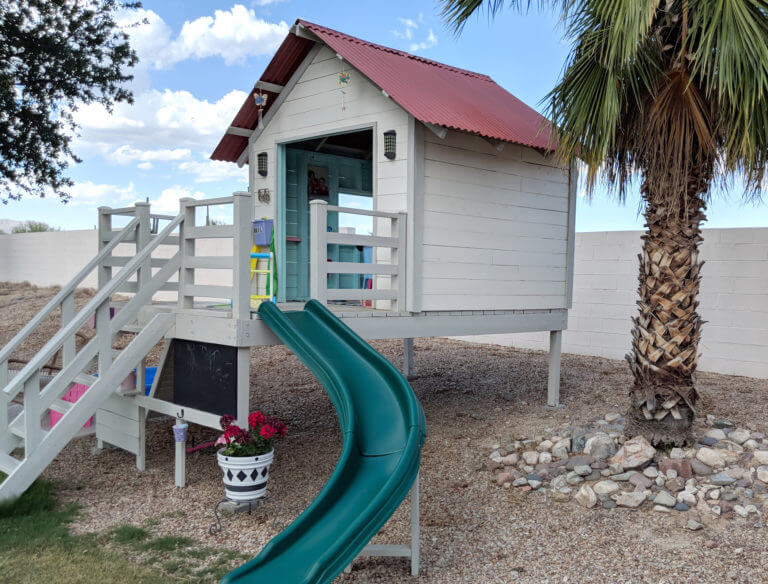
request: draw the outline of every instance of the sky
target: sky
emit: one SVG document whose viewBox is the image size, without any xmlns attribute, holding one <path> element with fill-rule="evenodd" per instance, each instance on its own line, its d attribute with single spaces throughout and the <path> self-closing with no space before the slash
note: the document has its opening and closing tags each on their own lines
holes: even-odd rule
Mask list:
<svg viewBox="0 0 768 584">
<path fill-rule="evenodd" d="M 73 149 L 83 162 L 72 167 L 68 174 L 75 182 L 70 203 L 64 205 L 56 198 L 27 198 L 0 206 L 0 219 L 43 221 L 61 229 L 89 229 L 95 227 L 98 205 L 123 206 L 149 198 L 156 213 L 176 213 L 179 198 L 224 196 L 247 188 L 247 170 L 230 163 L 209 161 L 209 156 L 250 89 L 258 79 L 296 18 L 303 18 L 370 41 L 485 74 L 532 107 L 543 112 L 542 99 L 557 81 L 569 51 L 555 14 L 535 11 L 525 17 L 507 10 L 491 21 L 482 13 L 469 22 L 460 37 L 453 34 L 441 20 L 438 3 L 433 0 L 391 0 L 387 2 L 336 0 L 243 0 L 239 2 L 205 0 L 144 0 L 142 9 L 120 16 L 140 57 L 131 85 L 136 103 L 117 105 L 111 114 L 99 105 L 83 106 L 75 115 L 81 128 Z M 636 188 L 622 206 L 599 188 L 591 199 L 579 196 L 576 225 L 578 231 L 642 229 Z M 768 205 L 741 204 L 739 186 L 733 186 L 729 193 L 718 191 L 713 198 L 705 227 L 768 227 Z"/>
</svg>

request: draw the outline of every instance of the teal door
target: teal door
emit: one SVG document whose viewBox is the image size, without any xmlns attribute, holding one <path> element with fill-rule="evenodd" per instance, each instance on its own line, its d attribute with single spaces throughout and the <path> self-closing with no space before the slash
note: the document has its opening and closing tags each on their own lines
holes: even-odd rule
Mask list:
<svg viewBox="0 0 768 584">
<path fill-rule="evenodd" d="M 309 200 L 317 198 L 327 201 L 329 205 L 338 205 L 340 192 L 372 196 L 372 170 L 370 161 L 313 152 L 285 147 L 285 204 L 284 209 L 285 257 L 281 262 L 285 281 L 285 301 L 304 301 L 309 299 L 309 259 L 310 253 L 309 220 Z M 355 246 L 328 245 L 328 261 L 361 261 L 363 251 Z M 357 275 L 329 275 L 328 288 L 357 288 L 362 286 L 362 277 Z M 328 213 L 328 231 L 339 231 L 339 218 L 337 213 Z"/>
</svg>

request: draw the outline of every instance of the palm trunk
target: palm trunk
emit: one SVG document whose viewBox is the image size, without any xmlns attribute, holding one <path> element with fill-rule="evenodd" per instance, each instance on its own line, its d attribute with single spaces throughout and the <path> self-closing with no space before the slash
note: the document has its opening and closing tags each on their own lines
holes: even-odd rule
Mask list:
<svg viewBox="0 0 768 584">
<path fill-rule="evenodd" d="M 626 356 L 635 380 L 630 393 L 632 398 L 627 418 L 626 435 L 643 435 L 652 443 L 681 445 L 689 441 L 697 397 L 693 377 L 697 364 L 699 339 L 702 322 L 697 312 L 701 268 L 703 263 L 699 260 L 698 248 L 702 239 L 700 225 L 704 218 L 705 204 L 700 196 L 701 188 L 691 188 L 681 211 L 670 215 L 659 199 L 647 192 L 647 185 L 643 185 L 643 195 L 648 203 L 645 213 L 647 231 L 643 236 L 643 251 L 639 258 L 639 315 L 633 319 L 632 351 Z"/>
</svg>

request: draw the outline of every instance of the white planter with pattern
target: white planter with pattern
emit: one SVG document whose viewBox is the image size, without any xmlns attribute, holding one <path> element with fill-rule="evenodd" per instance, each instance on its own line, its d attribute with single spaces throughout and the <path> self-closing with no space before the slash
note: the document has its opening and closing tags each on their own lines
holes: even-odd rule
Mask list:
<svg viewBox="0 0 768 584">
<path fill-rule="evenodd" d="M 217 452 L 218 463 L 223 473 L 223 481 L 227 499 L 240 502 L 254 500 L 264 496 L 266 492 L 270 467 L 273 461 L 274 450 L 255 456 L 238 457 L 225 455 L 222 449 Z"/>
</svg>

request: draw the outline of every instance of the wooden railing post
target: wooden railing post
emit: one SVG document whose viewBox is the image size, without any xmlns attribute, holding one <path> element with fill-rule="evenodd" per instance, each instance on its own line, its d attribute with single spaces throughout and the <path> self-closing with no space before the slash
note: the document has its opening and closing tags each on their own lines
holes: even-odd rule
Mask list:
<svg viewBox="0 0 768 584">
<path fill-rule="evenodd" d="M 150 204 L 146 202 L 137 202 L 135 205 L 135 216 L 138 220 L 136 231 L 136 252 L 137 254 L 150 243 L 151 235 Z M 137 292 L 141 290 L 151 279 L 151 257 L 149 257 L 142 264 L 137 273 Z"/>
<path fill-rule="evenodd" d="M 233 197 L 233 295 L 232 301 L 233 305 L 233 318 L 244 320 L 250 320 L 250 251 L 253 244 L 252 225 L 253 206 L 251 193 L 245 192 L 234 192 Z"/>
<path fill-rule="evenodd" d="M 327 304 L 327 220 L 328 204 L 324 201 L 316 199 L 310 202 L 310 297 L 317 300 L 323 304 Z"/>
<path fill-rule="evenodd" d="M 73 318 L 75 314 L 74 307 L 74 290 L 64 298 L 61 305 L 61 328 L 66 327 Z M 70 363 L 75 356 L 76 352 L 76 336 L 73 334 L 63 342 L 62 349 L 62 368 Z"/>
<path fill-rule="evenodd" d="M 24 432 L 25 436 L 24 438 L 25 458 L 29 457 L 31 452 L 36 448 L 42 439 L 41 418 L 42 413 L 39 406 L 40 381 L 39 376 L 39 371 L 35 371 L 25 382 L 23 391 L 24 423 L 25 421 Z"/>
<path fill-rule="evenodd" d="M 195 207 L 187 204 L 195 200 L 190 197 L 180 198 L 180 213 L 183 217 L 183 221 L 179 228 L 179 244 L 181 255 L 181 268 L 179 272 L 179 281 L 178 304 L 178 308 L 193 308 L 194 302 L 194 296 L 187 295 L 187 287 L 194 285 L 194 268 L 188 267 L 188 259 L 194 257 L 195 253 L 195 240 L 187 235 L 194 229 L 195 223 Z"/>
<path fill-rule="evenodd" d="M 398 245 L 393 259 L 397 266 L 397 271 L 393 285 L 397 290 L 397 297 L 395 309 L 399 312 L 405 311 L 406 301 L 406 271 L 407 223 L 406 219 L 407 215 L 405 212 L 399 212 L 397 219 L 393 219 L 392 234 L 398 241 Z"/>
<path fill-rule="evenodd" d="M 97 342 L 98 354 L 98 371 L 100 376 L 105 375 L 110 366 L 112 361 L 112 340 L 110 316 L 110 300 L 108 297 L 98 306 L 95 312 L 95 318 Z"/>
<path fill-rule="evenodd" d="M 112 208 L 103 206 L 98 208 L 98 251 L 107 245 L 107 233 L 111 232 L 112 226 L 112 217 L 109 212 Z M 99 263 L 98 270 L 98 289 L 100 289 L 112 278 L 112 267 L 104 264 L 107 258 L 103 258 Z"/>
</svg>

